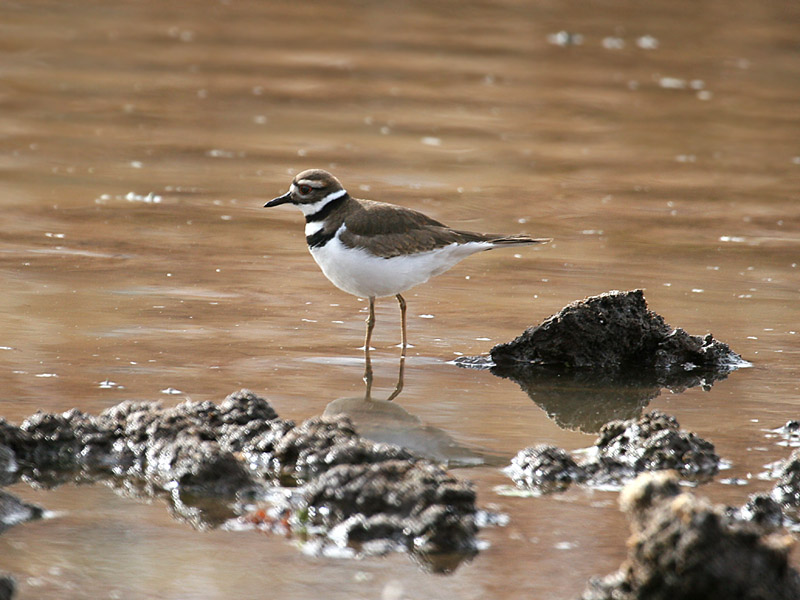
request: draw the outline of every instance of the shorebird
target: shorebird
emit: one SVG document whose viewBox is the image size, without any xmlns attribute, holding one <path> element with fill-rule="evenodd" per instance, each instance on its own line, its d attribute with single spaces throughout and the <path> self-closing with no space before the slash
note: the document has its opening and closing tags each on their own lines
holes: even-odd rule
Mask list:
<svg viewBox="0 0 800 600">
<path fill-rule="evenodd" d="M 300 209 L 305 217 L 305 235 L 310 252 L 326 277 L 338 288 L 350 294 L 369 299 L 369 312 L 366 323 L 365 351 L 369 351 L 375 320 L 375 298 L 395 295 L 401 309 L 401 346 L 404 353 L 407 346 L 406 302 L 401 293 L 446 271 L 463 259 L 475 253 L 496 248 L 506 248 L 550 242 L 550 238 L 533 238 L 526 235 L 507 235 L 478 233 L 453 229 L 419 212 L 400 206 L 352 197 L 333 174 L 320 169 L 302 171 L 294 177 L 288 192 L 267 202 L 264 207 L 272 207 L 289 203 Z"/>
</svg>

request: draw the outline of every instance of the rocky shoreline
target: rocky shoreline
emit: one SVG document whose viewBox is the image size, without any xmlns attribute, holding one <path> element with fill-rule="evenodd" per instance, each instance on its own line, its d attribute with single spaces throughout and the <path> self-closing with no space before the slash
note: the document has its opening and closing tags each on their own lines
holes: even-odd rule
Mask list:
<svg viewBox="0 0 800 600">
<path fill-rule="evenodd" d="M 573 485 L 622 489 L 621 504 L 632 523 L 629 557 L 617 573 L 590 581 L 582 600 L 650 598 L 800 598 L 800 580 L 787 561 L 791 538 L 781 528 L 797 526 L 800 509 L 800 449 L 772 468 L 773 490 L 753 495 L 737 507 L 720 507 L 680 489 L 681 480 L 699 485 L 716 477 L 722 461 L 711 442 L 683 429 L 675 418 L 659 411 L 641 412 L 662 387 L 710 386 L 745 362 L 731 348 L 709 336 L 692 336 L 665 323 L 664 319 L 648 310 L 641 291 L 606 293 L 574 303 L 511 342 L 493 347 L 490 360 L 464 359 L 462 366 L 490 365 L 496 374 L 515 379 L 538 402 L 548 392 L 548 414 L 599 434 L 593 447 L 576 454 L 542 443 L 520 450 L 504 471 L 519 489 L 532 495 L 557 494 Z M 129 496 L 163 499 L 175 516 L 200 529 L 225 526 L 234 522 L 289 535 L 313 553 L 336 547 L 345 556 L 368 556 L 403 550 L 426 570 L 447 574 L 479 552 L 478 529 L 502 518 L 478 507 L 475 485 L 401 445 L 375 442 L 361 436 L 349 418 L 336 412 L 297 423 L 280 417 L 265 398 L 241 389 L 219 403 L 186 401 L 169 408 L 155 402 L 123 402 L 94 416 L 75 409 L 61 414 L 38 412 L 17 425 L 0 420 L 0 486 L 24 481 L 47 488 L 69 482 L 102 482 Z M 46 511 L 0 490 L 0 533 L 11 526 L 42 517 Z M 792 445 L 800 445 L 800 427 L 793 421 L 773 431 Z M 13 576 L 0 575 L 0 599 L 13 597 Z M 622 404 L 606 402 L 622 389 Z M 743 564 L 751 575 L 741 576 Z"/>
</svg>

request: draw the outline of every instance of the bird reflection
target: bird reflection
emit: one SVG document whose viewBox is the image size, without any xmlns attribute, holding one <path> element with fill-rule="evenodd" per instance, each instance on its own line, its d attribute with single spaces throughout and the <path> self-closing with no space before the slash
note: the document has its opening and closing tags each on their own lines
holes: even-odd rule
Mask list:
<svg viewBox="0 0 800 600">
<path fill-rule="evenodd" d="M 493 465 L 502 465 L 507 463 L 510 457 L 498 455 L 489 450 L 462 445 L 443 429 L 426 424 L 418 417 L 410 413 L 394 400 L 402 392 L 404 384 L 406 355 L 404 351 L 400 354 L 397 381 L 393 390 L 385 399 L 373 398 L 373 382 L 374 376 L 369 349 L 365 353 L 365 365 L 364 380 L 366 388 L 364 396 L 339 398 L 329 403 L 324 411 L 323 416 L 345 415 L 349 418 L 360 435 L 375 442 L 401 446 L 418 455 L 452 467 L 462 467 L 486 464 Z"/>
<path fill-rule="evenodd" d="M 369 342 L 365 343 L 365 372 L 363 377 L 366 387 L 365 400 L 371 400 L 372 387 L 373 383 L 373 372 L 371 360 Z M 398 376 L 397 382 L 394 390 L 386 400 L 386 402 L 391 402 L 402 392 L 403 388 L 405 368 L 406 350 L 406 346 L 403 345 L 400 357 Z"/>
</svg>

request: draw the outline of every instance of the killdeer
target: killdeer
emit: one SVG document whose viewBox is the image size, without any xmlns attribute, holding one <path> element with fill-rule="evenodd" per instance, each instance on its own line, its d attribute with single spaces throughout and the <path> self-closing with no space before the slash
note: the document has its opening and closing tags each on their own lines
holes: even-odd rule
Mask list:
<svg viewBox="0 0 800 600">
<path fill-rule="evenodd" d="M 402 351 L 407 347 L 406 320 L 406 303 L 401 293 L 446 271 L 464 258 L 481 251 L 549 242 L 550 238 L 532 238 L 525 235 L 501 235 L 476 233 L 452 229 L 421 213 L 404 207 L 351 197 L 336 177 L 324 170 L 310 169 L 295 176 L 288 192 L 267 202 L 264 206 L 271 207 L 291 203 L 302 211 L 305 217 L 305 234 L 310 252 L 326 277 L 338 288 L 350 294 L 370 300 L 364 349 L 368 352 L 375 321 L 374 303 L 376 298 L 395 295 L 401 310 Z"/>
</svg>

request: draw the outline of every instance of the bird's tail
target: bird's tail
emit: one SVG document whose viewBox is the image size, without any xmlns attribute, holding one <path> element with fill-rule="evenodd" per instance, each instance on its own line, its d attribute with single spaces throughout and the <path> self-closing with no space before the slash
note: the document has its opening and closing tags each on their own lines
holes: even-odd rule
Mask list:
<svg viewBox="0 0 800 600">
<path fill-rule="evenodd" d="M 553 240 L 550 238 L 534 238 L 521 234 L 516 235 L 511 235 L 494 237 L 485 240 L 498 247 L 508 247 L 547 243 Z"/>
</svg>

